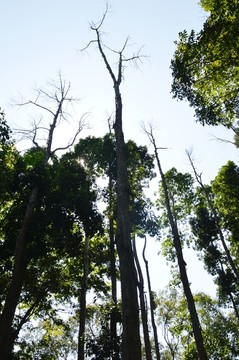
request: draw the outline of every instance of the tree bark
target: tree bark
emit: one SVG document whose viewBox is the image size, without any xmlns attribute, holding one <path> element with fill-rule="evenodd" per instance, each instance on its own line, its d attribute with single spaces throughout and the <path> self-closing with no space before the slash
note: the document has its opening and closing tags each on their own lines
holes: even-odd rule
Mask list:
<svg viewBox="0 0 239 360">
<path fill-rule="evenodd" d="M 111 344 L 115 344 L 117 340 L 117 310 L 118 312 L 117 305 L 117 281 L 116 274 L 115 251 L 115 242 L 113 222 L 113 214 L 112 216 L 113 211 L 112 190 L 112 181 L 111 168 L 111 164 L 109 164 L 109 213 L 110 211 L 109 220 L 109 227 L 110 249 L 110 264 L 111 286 L 111 293 L 112 307 L 110 317 L 110 326 Z M 112 360 L 119 360 L 119 356 L 118 352 L 114 351 L 112 355 Z"/>
<path fill-rule="evenodd" d="M 145 264 L 147 280 L 148 285 L 148 289 L 150 301 L 151 322 L 152 324 L 154 336 L 154 340 L 156 357 L 157 360 L 160 360 L 161 357 L 160 356 L 159 346 L 158 337 L 157 328 L 154 315 L 154 302 L 152 297 L 152 293 L 150 277 L 148 263 L 145 256 L 146 242 L 146 235 L 145 237 L 145 241 L 143 251 L 143 259 Z"/>
<path fill-rule="evenodd" d="M 125 151 L 125 144 L 122 129 L 122 108 L 121 97 L 118 89 L 116 87 L 116 119 L 114 129 L 115 128 L 117 160 L 117 224 L 116 241 L 119 258 L 120 266 L 121 287 L 122 301 L 123 329 L 123 347 L 122 352 L 124 360 L 141 360 L 141 348 L 139 328 L 139 311 L 137 293 L 137 279 L 131 243 L 131 230 L 129 212 L 129 190 L 128 185 L 127 162 Z"/>
<path fill-rule="evenodd" d="M 146 360 L 152 360 L 151 347 L 151 345 L 149 335 L 148 320 L 148 316 L 146 307 L 146 303 L 144 289 L 144 281 L 142 272 L 140 264 L 137 253 L 136 245 L 135 241 L 135 237 L 134 237 L 132 242 L 133 246 L 133 251 L 137 270 L 138 274 L 138 284 L 140 303 L 141 317 L 144 337 L 145 351 Z"/>
<path fill-rule="evenodd" d="M 2 313 L 0 319 L 0 348 L 1 360 L 5 360 L 9 359 L 11 348 L 12 324 L 15 312 L 20 296 L 23 284 L 27 266 L 27 262 L 25 256 L 25 251 L 29 226 L 31 224 L 34 214 L 34 210 L 36 205 L 38 193 L 38 187 L 35 187 L 32 191 L 30 197 L 26 210 L 22 226 L 17 239 L 15 249 L 15 259 L 11 283 L 10 283 Z"/>
<path fill-rule="evenodd" d="M 80 298 L 80 320 L 79 324 L 78 345 L 78 360 L 84 360 L 85 358 L 85 333 L 86 311 L 86 294 L 88 286 L 89 261 L 89 237 L 87 236 L 85 237 L 84 258 L 84 271 L 81 289 Z"/>
</svg>

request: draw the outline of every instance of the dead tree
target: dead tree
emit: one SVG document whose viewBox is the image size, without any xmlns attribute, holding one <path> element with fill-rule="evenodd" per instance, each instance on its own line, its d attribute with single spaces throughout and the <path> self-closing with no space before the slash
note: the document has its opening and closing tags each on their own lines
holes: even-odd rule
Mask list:
<svg viewBox="0 0 239 360">
<path fill-rule="evenodd" d="M 189 312 L 198 355 L 198 359 L 203 360 L 208 360 L 207 352 L 206 351 L 204 345 L 201 327 L 193 296 L 191 290 L 186 267 L 186 263 L 184 259 L 182 248 L 181 241 L 178 229 L 177 222 L 174 217 L 171 205 L 169 192 L 167 184 L 164 173 L 162 169 L 158 153 L 158 149 L 153 133 L 152 126 L 148 131 L 144 126 L 144 130 L 153 146 L 154 150 L 155 157 L 160 175 L 165 198 L 165 205 L 171 229 L 174 247 L 175 248 L 180 276 L 183 287 L 186 300 Z"/>
<path fill-rule="evenodd" d="M 116 242 L 117 250 L 119 258 L 121 285 L 122 306 L 123 334 L 122 355 L 124 360 L 141 360 L 141 347 L 139 325 L 139 310 L 137 292 L 137 276 L 134 261 L 131 240 L 131 223 L 129 213 L 129 191 L 127 165 L 127 159 L 126 154 L 122 120 L 122 101 L 120 87 L 123 77 L 124 64 L 127 62 L 136 62 L 141 59 L 139 53 L 128 58 L 123 55 L 128 44 L 128 37 L 120 51 L 113 51 L 118 57 L 117 74 L 114 73 L 106 55 L 105 48 L 101 38 L 101 27 L 104 21 L 107 11 L 106 11 L 99 25 L 92 24 L 91 30 L 95 32 L 96 38 L 89 43 L 83 50 L 89 47 L 92 43 L 96 43 L 101 56 L 113 83 L 115 99 L 115 116 L 114 129 L 116 140 L 117 181 L 117 219 Z"/>
<path fill-rule="evenodd" d="M 12 325 L 15 313 L 23 286 L 25 275 L 27 270 L 28 262 L 26 255 L 26 251 L 29 232 L 34 216 L 34 211 L 37 204 L 39 193 L 39 189 L 38 185 L 33 185 L 30 194 L 29 198 L 23 218 L 22 224 L 19 230 L 15 245 L 14 262 L 12 276 L 7 292 L 5 301 L 0 318 L 0 349 L 1 359 L 5 360 L 9 359 L 11 351 L 11 339 L 13 330 Z M 59 150 L 63 150 L 69 148 L 74 142 L 82 129 L 82 122 L 79 123 L 79 127 L 73 138 L 65 147 L 52 149 L 53 143 L 54 132 L 61 120 L 66 119 L 66 114 L 64 111 L 64 107 L 66 103 L 71 103 L 74 99 L 69 96 L 70 88 L 70 84 L 65 84 L 60 75 L 59 80 L 59 84 L 54 84 L 54 90 L 52 93 L 48 93 L 43 90 L 38 90 L 36 100 L 30 100 L 19 105 L 32 105 L 35 107 L 39 108 L 51 116 L 51 121 L 48 128 L 42 128 L 47 134 L 47 140 L 43 147 L 38 142 L 38 132 L 39 128 L 36 126 L 33 131 L 21 131 L 22 134 L 32 141 L 33 145 L 43 149 L 45 153 L 44 164 L 46 165 L 58 149 Z M 43 96 L 48 98 L 46 99 L 53 101 L 55 109 L 53 110 L 49 107 L 44 106 L 41 102 Z"/>
</svg>

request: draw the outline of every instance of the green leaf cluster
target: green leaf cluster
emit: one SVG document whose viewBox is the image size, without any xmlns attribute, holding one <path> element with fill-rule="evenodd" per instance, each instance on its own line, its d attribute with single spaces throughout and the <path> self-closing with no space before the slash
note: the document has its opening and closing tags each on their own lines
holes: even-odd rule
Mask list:
<svg viewBox="0 0 239 360">
<path fill-rule="evenodd" d="M 239 64 L 238 60 L 239 56 L 238 26 L 239 12 L 238 4 L 237 0 L 224 0 L 220 1 L 207 0 L 199 2 L 206 11 L 210 12 L 207 19 L 204 24 L 202 30 L 197 33 L 193 30 L 190 32 L 184 31 L 179 34 L 179 39 L 176 43 L 176 49 L 171 64 L 173 78 L 172 89 L 173 96 L 181 100 L 186 99 L 195 110 L 196 118 L 201 124 L 216 125 L 222 125 L 232 129 L 237 133 L 237 127 L 239 104 Z"/>
</svg>

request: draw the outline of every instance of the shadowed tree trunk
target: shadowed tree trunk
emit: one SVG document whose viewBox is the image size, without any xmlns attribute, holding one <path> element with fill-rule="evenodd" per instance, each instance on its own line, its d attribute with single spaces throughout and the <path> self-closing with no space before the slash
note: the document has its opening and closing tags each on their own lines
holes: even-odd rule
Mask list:
<svg viewBox="0 0 239 360">
<path fill-rule="evenodd" d="M 136 245 L 135 241 L 135 237 L 134 237 L 132 242 L 135 261 L 138 274 L 138 284 L 139 292 L 140 304 L 141 316 L 143 329 L 145 348 L 145 354 L 146 360 L 152 360 L 151 347 L 150 339 L 149 336 L 148 319 L 144 289 L 144 281 L 142 272 L 140 264 L 137 253 Z"/>
<path fill-rule="evenodd" d="M 27 262 L 25 256 L 25 251 L 27 240 L 28 231 L 34 215 L 34 211 L 37 201 L 38 191 L 38 187 L 34 187 L 32 191 L 30 197 L 26 210 L 22 226 L 16 241 L 12 279 L 8 290 L 3 309 L 0 319 L 0 352 L 2 360 L 6 360 L 10 358 L 11 346 L 10 346 L 13 329 L 12 328 L 12 324 L 15 312 L 20 296 L 23 284 L 27 266 Z"/>
<path fill-rule="evenodd" d="M 89 237 L 85 236 L 84 257 L 84 264 L 83 277 L 80 296 L 80 320 L 79 324 L 78 345 L 78 360 L 84 360 L 85 358 L 85 352 L 84 354 L 85 346 L 85 333 L 86 311 L 86 296 L 88 285 L 89 262 Z"/>
<path fill-rule="evenodd" d="M 110 328 L 111 340 L 112 344 L 116 342 L 117 338 L 117 310 L 118 312 L 117 305 L 117 281 L 116 274 L 115 251 L 115 243 L 114 228 L 113 224 L 114 220 L 113 215 L 113 204 L 112 193 L 113 189 L 112 184 L 112 167 L 110 162 L 109 165 L 109 227 L 110 249 L 110 264 L 111 286 L 111 298 L 113 307 L 111 311 L 110 320 Z M 119 360 L 119 355 L 116 351 L 112 355 L 112 360 Z"/>
<path fill-rule="evenodd" d="M 152 294 L 151 284 L 149 271 L 148 262 L 146 259 L 145 255 L 146 243 L 146 235 L 145 237 L 145 241 L 143 251 L 143 259 L 145 264 L 147 280 L 148 285 L 148 289 L 150 301 L 151 322 L 152 324 L 154 336 L 154 340 L 156 357 L 157 360 L 160 360 L 159 344 L 158 339 L 157 328 L 155 320 L 154 311 L 155 306 L 154 304 L 154 300 Z"/>
<path fill-rule="evenodd" d="M 208 358 L 204 345 L 201 328 L 195 304 L 193 296 L 191 290 L 187 274 L 186 265 L 184 260 L 181 242 L 180 236 L 178 230 L 177 223 L 174 219 L 173 213 L 171 207 L 167 184 L 164 174 L 162 170 L 161 165 L 158 154 L 158 149 L 153 134 L 152 127 L 149 132 L 145 129 L 144 129 L 150 140 L 154 148 L 154 152 L 157 163 L 158 168 L 161 178 L 165 199 L 165 204 L 169 221 L 171 228 L 174 246 L 176 253 L 178 264 L 181 281 L 183 286 L 184 292 L 186 299 L 191 321 L 198 354 L 198 358 L 201 360 L 208 360 Z"/>
</svg>

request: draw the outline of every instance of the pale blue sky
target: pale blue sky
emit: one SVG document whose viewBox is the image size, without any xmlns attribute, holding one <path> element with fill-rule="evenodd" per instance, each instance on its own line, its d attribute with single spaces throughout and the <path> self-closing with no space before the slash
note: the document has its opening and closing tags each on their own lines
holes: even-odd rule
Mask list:
<svg viewBox="0 0 239 360">
<path fill-rule="evenodd" d="M 129 66 L 125 72 L 125 79 L 122 85 L 122 93 L 124 108 L 124 130 L 126 139 L 130 138 L 140 144 L 149 144 L 140 128 L 140 122 L 152 121 L 157 128 L 158 145 L 170 148 L 161 154 L 164 171 L 175 165 L 180 171 L 190 171 L 184 150 L 193 146 L 198 169 L 207 181 L 215 176 L 219 167 L 230 159 L 237 161 L 239 156 L 233 146 L 212 140 L 212 135 L 231 139 L 232 135 L 224 129 L 204 127 L 194 122 L 193 111 L 186 103 L 181 103 L 173 100 L 170 93 L 171 77 L 169 68 L 178 32 L 187 29 L 199 30 L 206 17 L 196 0 L 143 0 L 108 0 L 109 11 L 103 27 L 105 43 L 116 50 L 120 49 L 127 36 L 131 37 L 132 46 L 127 49 L 129 57 L 143 45 L 142 54 L 148 55 L 149 59 L 140 64 L 139 69 Z M 57 79 L 57 75 L 60 70 L 64 78 L 72 83 L 72 95 L 81 99 L 72 117 L 77 117 L 89 110 L 88 118 L 92 125 L 92 129 L 84 134 L 103 135 L 107 130 L 107 114 L 114 110 L 114 97 L 111 80 L 94 45 L 84 55 L 77 51 L 86 45 L 94 36 L 90 29 L 90 23 L 99 21 L 105 10 L 105 0 L 89 0 L 85 1 L 75 0 L 43 0 L 39 1 L 29 0 L 8 0 L 1 4 L 0 44 L 1 50 L 0 85 L 0 105 L 5 111 L 10 124 L 16 127 L 30 126 L 31 109 L 17 111 L 11 104 L 13 98 L 19 98 L 19 94 L 27 98 L 31 97 L 32 89 L 36 86 L 43 87 L 49 78 Z M 58 142 L 64 141 L 70 131 L 70 126 L 59 136 Z"/>
</svg>

